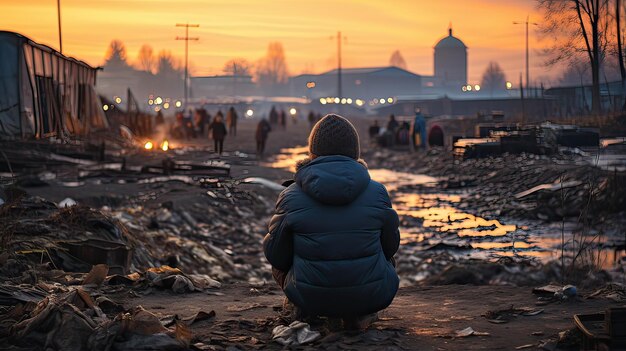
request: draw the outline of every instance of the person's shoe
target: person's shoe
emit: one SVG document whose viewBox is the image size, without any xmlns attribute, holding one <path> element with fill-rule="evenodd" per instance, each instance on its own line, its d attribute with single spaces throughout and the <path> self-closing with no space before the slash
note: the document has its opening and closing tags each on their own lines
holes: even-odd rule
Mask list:
<svg viewBox="0 0 626 351">
<path fill-rule="evenodd" d="M 360 330 L 358 331 L 366 330 L 370 325 L 378 320 L 378 314 L 376 313 L 366 315 L 357 317 L 347 318 L 343 318 L 343 325 L 344 329 L 349 330 Z"/>
<path fill-rule="evenodd" d="M 283 301 L 283 304 L 282 308 L 283 310 L 282 315 L 292 321 L 301 320 L 306 317 L 300 308 L 293 304 L 286 296 Z"/>
</svg>

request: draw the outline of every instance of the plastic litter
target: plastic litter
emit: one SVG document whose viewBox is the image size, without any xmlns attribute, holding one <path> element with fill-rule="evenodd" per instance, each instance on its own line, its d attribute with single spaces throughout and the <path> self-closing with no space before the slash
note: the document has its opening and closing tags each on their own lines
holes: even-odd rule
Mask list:
<svg viewBox="0 0 626 351">
<path fill-rule="evenodd" d="M 285 346 L 306 344 L 314 341 L 322 335 L 319 332 L 311 330 L 309 324 L 299 321 L 295 321 L 288 325 L 289 326 L 281 325 L 275 327 L 272 332 L 272 340 L 273 340 Z"/>
</svg>

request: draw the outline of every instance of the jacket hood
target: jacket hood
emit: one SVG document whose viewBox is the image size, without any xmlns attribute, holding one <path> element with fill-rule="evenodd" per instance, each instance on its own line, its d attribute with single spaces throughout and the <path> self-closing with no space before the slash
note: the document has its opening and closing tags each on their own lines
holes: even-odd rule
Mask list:
<svg viewBox="0 0 626 351">
<path fill-rule="evenodd" d="M 298 163 L 295 177 L 295 181 L 307 195 L 322 203 L 330 205 L 345 205 L 350 203 L 356 199 L 367 187 L 370 181 L 370 177 L 365 164 L 362 160 L 357 161 L 349 157 L 337 155 L 324 156 L 313 159 L 307 159 Z"/>
</svg>

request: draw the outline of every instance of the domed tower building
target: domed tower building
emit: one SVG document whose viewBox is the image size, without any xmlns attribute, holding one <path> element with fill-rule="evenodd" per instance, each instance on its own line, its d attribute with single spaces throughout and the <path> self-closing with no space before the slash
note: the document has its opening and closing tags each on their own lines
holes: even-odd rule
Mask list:
<svg viewBox="0 0 626 351">
<path fill-rule="evenodd" d="M 440 40 L 434 47 L 434 75 L 436 84 L 447 92 L 460 92 L 463 85 L 467 85 L 467 46 L 460 40 L 452 35 L 452 29 L 450 26 L 448 36 Z"/>
</svg>

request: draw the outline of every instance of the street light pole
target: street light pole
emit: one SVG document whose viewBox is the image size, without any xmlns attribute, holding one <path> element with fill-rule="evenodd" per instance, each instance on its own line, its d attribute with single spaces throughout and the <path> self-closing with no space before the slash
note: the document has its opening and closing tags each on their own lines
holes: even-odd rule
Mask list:
<svg viewBox="0 0 626 351">
<path fill-rule="evenodd" d="M 61 22 L 61 17 L 60 0 L 57 0 L 57 6 L 58 28 L 59 40 L 60 50 L 59 50 L 61 54 L 63 53 L 62 44 Z"/>
<path fill-rule="evenodd" d="M 529 16 L 528 14 L 525 22 L 513 22 L 513 24 L 525 24 L 525 57 L 526 81 L 527 97 L 529 94 L 530 85 L 529 62 L 529 24 L 535 25 L 539 25 L 536 23 L 530 23 L 529 20 Z"/>
<path fill-rule="evenodd" d="M 185 37 L 176 37 L 176 40 L 185 40 L 185 66 L 184 89 L 184 108 L 188 107 L 187 106 L 188 100 L 188 44 L 189 40 L 199 40 L 199 38 L 197 37 L 190 38 L 188 34 L 190 27 L 199 27 L 199 24 L 191 24 L 188 23 L 184 24 L 176 24 L 176 27 L 185 27 Z"/>
</svg>

